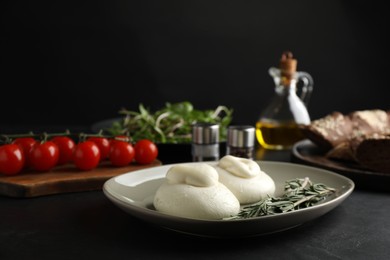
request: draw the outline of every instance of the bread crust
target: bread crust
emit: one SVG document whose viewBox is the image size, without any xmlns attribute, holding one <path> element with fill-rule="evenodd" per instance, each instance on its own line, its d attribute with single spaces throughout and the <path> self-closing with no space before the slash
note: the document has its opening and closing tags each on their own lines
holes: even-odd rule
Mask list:
<svg viewBox="0 0 390 260">
<path fill-rule="evenodd" d="M 329 150 L 344 142 L 348 140 L 348 137 L 352 131 L 352 124 L 350 118 L 337 111 L 335 111 L 330 114 L 322 118 L 312 121 L 309 125 L 303 126 L 303 134 L 314 143 L 325 150 Z"/>
</svg>

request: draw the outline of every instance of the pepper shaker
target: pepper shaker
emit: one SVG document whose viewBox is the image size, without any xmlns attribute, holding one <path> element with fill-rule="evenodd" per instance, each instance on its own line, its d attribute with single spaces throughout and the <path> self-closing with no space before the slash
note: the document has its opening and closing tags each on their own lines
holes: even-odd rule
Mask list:
<svg viewBox="0 0 390 260">
<path fill-rule="evenodd" d="M 248 125 L 239 125 L 235 126 L 228 126 L 226 149 L 226 154 L 234 156 L 239 157 L 250 159 L 254 159 L 255 141 L 255 127 Z"/>
<path fill-rule="evenodd" d="M 192 125 L 192 155 L 193 161 L 215 161 L 219 160 L 219 125 L 210 123 L 196 123 Z"/>
</svg>

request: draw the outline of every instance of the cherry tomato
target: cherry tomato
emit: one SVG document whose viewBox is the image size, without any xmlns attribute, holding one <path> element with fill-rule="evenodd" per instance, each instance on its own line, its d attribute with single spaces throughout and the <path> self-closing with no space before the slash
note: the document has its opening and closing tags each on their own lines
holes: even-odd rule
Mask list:
<svg viewBox="0 0 390 260">
<path fill-rule="evenodd" d="M 45 141 L 47 142 L 40 143 L 36 143 L 31 149 L 29 154 L 29 158 L 31 166 L 34 170 L 41 171 L 47 171 L 51 169 L 55 166 L 57 165 L 59 158 L 59 149 L 57 145 L 53 142 L 51 141 Z"/>
<path fill-rule="evenodd" d="M 19 145 L 21 147 L 24 154 L 25 160 L 25 168 L 29 167 L 30 165 L 29 153 L 31 149 L 37 142 L 34 138 L 30 137 L 22 137 L 14 140 L 12 143 L 15 144 Z"/>
<path fill-rule="evenodd" d="M 110 149 L 110 142 L 107 138 L 101 137 L 90 137 L 86 140 L 88 141 L 91 141 L 95 143 L 98 147 L 100 151 L 100 159 L 101 161 L 107 159 L 109 155 Z"/>
<path fill-rule="evenodd" d="M 135 161 L 140 164 L 148 164 L 152 162 L 157 158 L 158 154 L 158 149 L 156 145 L 151 141 L 147 139 L 144 139 L 137 141 L 134 147 L 135 151 Z"/>
<path fill-rule="evenodd" d="M 23 169 L 25 161 L 25 157 L 22 149 L 19 145 L 15 144 L 8 144 L 0 146 L 0 173 L 7 175 L 15 175 L 17 174 Z"/>
<path fill-rule="evenodd" d="M 82 170 L 90 170 L 95 168 L 98 166 L 100 159 L 100 151 L 98 147 L 94 142 L 90 141 L 85 141 L 77 144 L 73 155 L 73 161 L 76 167 Z"/>
<path fill-rule="evenodd" d="M 34 138 L 30 137 L 20 137 L 22 138 L 17 138 L 11 143 L 19 145 L 22 149 L 25 154 L 25 155 L 29 153 L 30 150 L 37 142 Z"/>
<path fill-rule="evenodd" d="M 59 158 L 58 163 L 59 165 L 71 162 L 73 158 L 73 153 L 75 149 L 75 143 L 70 137 L 64 136 L 56 136 L 51 139 L 51 141 L 57 145 L 59 149 Z"/>
<path fill-rule="evenodd" d="M 112 165 L 117 166 L 125 166 L 129 164 L 133 161 L 134 157 L 134 149 L 132 145 L 130 143 L 122 141 L 117 141 L 117 140 L 113 142 L 112 141 L 110 150 L 109 159 Z"/>
</svg>

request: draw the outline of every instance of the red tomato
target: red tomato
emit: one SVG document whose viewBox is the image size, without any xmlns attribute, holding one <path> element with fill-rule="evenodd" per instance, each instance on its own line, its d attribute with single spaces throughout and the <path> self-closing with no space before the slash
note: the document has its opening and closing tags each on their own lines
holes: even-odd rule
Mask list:
<svg viewBox="0 0 390 260">
<path fill-rule="evenodd" d="M 100 159 L 100 151 L 98 147 L 94 142 L 90 141 L 83 141 L 85 142 L 78 143 L 76 146 L 73 156 L 73 161 L 77 168 L 81 169 L 82 170 L 90 170 L 95 168 L 98 166 Z"/>
<path fill-rule="evenodd" d="M 51 139 L 51 141 L 57 145 L 59 149 L 59 157 L 58 164 L 63 164 L 71 162 L 73 157 L 73 153 L 75 149 L 75 143 L 70 137 L 64 136 L 56 136 Z"/>
<path fill-rule="evenodd" d="M 135 151 L 135 161 L 140 164 L 148 164 L 152 162 L 157 158 L 158 154 L 158 149 L 156 145 L 151 141 L 147 139 L 142 139 L 137 142 L 134 147 Z"/>
<path fill-rule="evenodd" d="M 109 159 L 112 165 L 117 166 L 125 166 L 129 164 L 133 161 L 134 157 L 134 149 L 132 145 L 130 143 L 122 141 L 115 141 L 111 143 L 111 147 L 109 157 Z"/>
<path fill-rule="evenodd" d="M 109 155 L 110 149 L 110 142 L 107 138 L 101 137 L 90 137 L 86 140 L 88 141 L 91 141 L 95 143 L 98 147 L 100 151 L 100 159 L 101 161 L 107 159 Z"/>
<path fill-rule="evenodd" d="M 47 171 L 51 169 L 55 166 L 57 165 L 59 158 L 59 150 L 58 146 L 54 143 L 50 141 L 45 141 L 47 142 L 40 143 L 36 143 L 31 149 L 29 154 L 29 158 L 31 166 L 34 170 L 41 171 Z"/>
<path fill-rule="evenodd" d="M 15 144 L 8 144 L 0 146 L 0 173 L 7 175 L 15 175 L 19 173 L 22 169 L 24 167 L 25 159 L 24 154 L 22 149 L 19 145 Z"/>
<path fill-rule="evenodd" d="M 30 150 L 37 142 L 34 138 L 30 137 L 20 137 L 22 138 L 17 138 L 11 143 L 19 145 L 22 148 L 25 155 L 29 153 Z"/>
<path fill-rule="evenodd" d="M 12 143 L 15 144 L 19 145 L 21 147 L 24 154 L 25 160 L 25 167 L 31 166 L 30 165 L 29 153 L 31 149 L 37 142 L 34 138 L 30 137 L 22 137 L 14 140 Z"/>
</svg>

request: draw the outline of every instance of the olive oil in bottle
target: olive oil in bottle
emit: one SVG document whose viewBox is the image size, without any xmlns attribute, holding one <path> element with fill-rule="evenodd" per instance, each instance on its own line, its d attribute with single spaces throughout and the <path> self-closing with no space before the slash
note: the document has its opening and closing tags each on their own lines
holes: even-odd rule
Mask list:
<svg viewBox="0 0 390 260">
<path fill-rule="evenodd" d="M 270 123 L 258 121 L 256 125 L 256 137 L 260 145 L 266 149 L 276 150 L 280 150 L 287 149 L 291 148 L 293 144 L 300 140 L 302 140 L 304 137 L 302 133 L 299 128 L 295 122 L 281 123 Z"/>
</svg>

